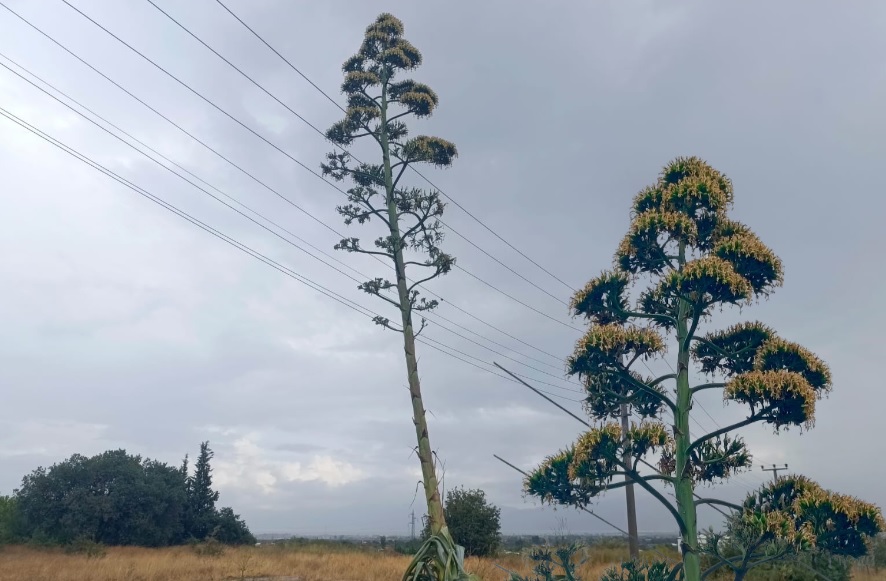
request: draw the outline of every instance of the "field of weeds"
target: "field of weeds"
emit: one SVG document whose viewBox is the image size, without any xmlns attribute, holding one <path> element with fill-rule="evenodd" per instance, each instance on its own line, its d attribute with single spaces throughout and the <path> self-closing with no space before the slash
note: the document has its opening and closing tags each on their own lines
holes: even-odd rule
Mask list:
<svg viewBox="0 0 886 581">
<path fill-rule="evenodd" d="M 297 546 L 266 545 L 258 547 L 227 548 L 219 555 L 198 554 L 192 547 L 181 547 L 158 549 L 134 548 L 110 548 L 101 556 L 65 553 L 62 549 L 45 549 L 17 546 L 0 549 L 0 581 L 226 581 L 231 580 L 272 581 L 397 581 L 409 562 L 409 557 L 392 553 L 317 544 Z M 486 581 L 504 581 L 509 577 L 500 567 L 526 575 L 530 573 L 532 565 L 528 558 L 513 553 L 490 559 L 468 558 L 465 566 Z M 624 556 L 617 548 L 602 547 L 588 549 L 586 562 L 580 569 L 580 579 L 596 581 L 608 567 L 619 562 Z M 861 581 L 886 581 L 886 571 L 879 573 L 859 571 L 853 577 Z"/>
<path fill-rule="evenodd" d="M 41 549 L 17 546 L 0 549 L 0 581 L 213 581 L 271 579 L 284 581 L 397 581 L 410 561 L 409 557 L 393 553 L 343 548 L 327 545 L 307 545 L 295 547 L 265 545 L 258 547 L 226 548 L 221 555 L 200 555 L 191 547 L 154 549 L 121 547 L 108 549 L 102 557 L 67 553 L 60 549 Z M 509 576 L 496 565 L 521 574 L 529 574 L 533 563 L 519 555 L 509 554 L 491 559 L 467 558 L 465 567 L 487 581 L 503 581 Z M 603 548 L 596 551 L 590 550 L 588 562 L 581 569 L 582 578 L 590 581 L 598 579 L 604 570 L 622 557 L 619 550 Z"/>
</svg>

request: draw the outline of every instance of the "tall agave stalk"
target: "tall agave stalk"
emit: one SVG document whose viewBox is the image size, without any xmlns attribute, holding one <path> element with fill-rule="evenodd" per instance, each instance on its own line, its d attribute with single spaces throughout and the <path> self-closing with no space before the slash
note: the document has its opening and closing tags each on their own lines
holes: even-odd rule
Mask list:
<svg viewBox="0 0 886 581">
<path fill-rule="evenodd" d="M 440 580 L 469 579 L 463 568 L 463 551 L 453 542 L 446 525 L 429 435 L 416 354 L 416 339 L 427 322 L 423 318 L 417 330 L 413 315 L 434 309 L 438 302 L 420 297 L 419 286 L 450 271 L 455 259 L 441 250 L 443 231 L 439 219 L 444 209 L 439 192 L 404 186 L 402 180 L 411 164 L 426 163 L 442 168 L 450 166 L 457 154 L 455 145 L 441 138 L 422 135 L 409 137 L 405 117 L 430 117 L 438 102 L 438 97 L 428 86 L 409 79 L 397 80 L 397 74 L 417 68 L 422 60 L 420 52 L 403 37 L 403 24 L 391 14 L 382 14 L 367 28 L 360 50 L 344 63 L 342 92 L 348 97 L 345 117 L 329 129 L 325 135 L 343 151 L 330 153 L 322 167 L 324 174 L 339 180 L 349 179 L 354 185 L 347 192 L 349 202 L 336 208 L 347 225 L 374 222 L 383 224 L 384 234 L 375 240 L 373 250 L 362 247 L 358 238 L 345 238 L 336 245 L 336 249 L 381 257 L 390 262 L 394 270 L 394 281 L 381 277 L 362 283 L 359 288 L 397 308 L 400 316 L 398 324 L 385 317 L 376 317 L 375 323 L 402 334 L 409 390 L 431 535 L 404 575 L 405 580 L 431 579 Z M 380 154 L 380 164 L 358 161 L 344 149 L 360 138 L 372 138 Z M 417 281 L 407 279 L 407 266 L 420 272 Z"/>
</svg>

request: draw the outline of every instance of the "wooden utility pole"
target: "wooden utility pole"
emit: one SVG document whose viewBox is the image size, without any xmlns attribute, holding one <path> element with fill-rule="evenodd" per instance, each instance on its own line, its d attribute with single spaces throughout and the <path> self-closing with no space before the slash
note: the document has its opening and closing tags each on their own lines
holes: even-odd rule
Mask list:
<svg viewBox="0 0 886 581">
<path fill-rule="evenodd" d="M 774 463 L 771 468 L 766 468 L 761 465 L 761 469 L 765 471 L 769 471 L 773 472 L 773 482 L 777 481 L 778 477 L 778 472 L 783 471 L 788 469 L 788 465 L 786 464 L 782 467 L 777 467 Z"/>
<path fill-rule="evenodd" d="M 628 529 L 627 535 L 629 540 L 629 551 L 631 559 L 639 559 L 639 542 L 636 517 L 636 510 L 633 484 L 626 484 L 626 493 Z M 532 386 L 497 363 L 493 364 L 509 375 L 515 380 L 531 390 L 555 406 L 586 426 L 590 427 L 589 423 L 579 417 Z M 623 404 L 621 408 L 621 419 L 622 431 L 626 434 L 629 428 L 629 417 L 627 405 Z M 631 468 L 631 457 L 627 453 L 622 457 L 627 466 Z M 597 518 L 601 518 L 587 509 L 584 510 Z M 519 471 L 519 469 L 514 466 L 506 462 L 505 463 Z M 630 481 L 629 476 L 625 476 L 626 481 Z M 496 456 L 499 460 L 504 461 Z"/>
<path fill-rule="evenodd" d="M 629 476 L 625 474 L 625 480 L 627 483 L 625 487 L 627 511 L 627 519 L 629 543 L 629 550 L 630 558 L 634 560 L 639 559 L 639 545 L 635 499 L 634 486 Z M 622 433 L 624 438 L 628 433 L 630 428 L 629 423 L 629 413 L 627 404 L 621 404 L 621 417 Z M 623 456 L 623 460 L 628 470 L 632 469 L 631 461 L 632 459 L 629 451 L 629 446 L 625 444 L 625 450 Z"/>
</svg>

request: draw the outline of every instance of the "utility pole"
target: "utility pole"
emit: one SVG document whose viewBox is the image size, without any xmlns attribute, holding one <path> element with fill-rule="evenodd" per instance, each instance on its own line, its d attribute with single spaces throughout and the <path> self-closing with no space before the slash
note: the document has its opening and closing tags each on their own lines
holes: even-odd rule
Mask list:
<svg viewBox="0 0 886 581">
<path fill-rule="evenodd" d="M 591 424 L 567 409 L 531 385 L 496 362 L 492 362 L 495 366 L 510 376 L 517 382 L 523 385 L 568 415 L 575 419 L 586 427 L 590 428 Z M 606 521 L 596 514 L 586 508 L 581 509 L 599 519 L 631 538 L 638 538 L 636 530 L 636 524 L 634 524 L 633 534 L 626 532 L 615 525 Z M 496 456 L 494 457 L 521 473 L 528 475 L 524 471 Z M 654 466 L 641 459 L 640 461 L 654 470 L 657 470 Z M 628 500 L 628 507 L 635 506 L 633 500 Z M 625 416 L 622 412 L 622 424 L 623 430 L 625 423 Z M 699 499 L 702 499 L 697 493 L 693 492 L 693 496 Z M 636 523 L 636 513 L 634 508 L 634 523 Z M 787 465 L 783 468 L 778 468 L 778 470 L 783 470 L 787 469 Z M 631 484 L 625 487 L 633 488 Z M 728 516 L 724 512 L 724 516 Z M 718 508 L 717 510 L 722 513 Z"/>
<path fill-rule="evenodd" d="M 629 543 L 629 553 L 632 560 L 639 559 L 639 543 L 636 511 L 634 486 L 629 476 L 625 475 L 625 480 L 627 483 L 625 487 L 627 511 L 627 519 Z M 629 413 L 627 404 L 621 404 L 621 423 L 623 438 L 629 433 Z M 631 460 L 631 456 L 628 450 L 629 446 L 626 445 L 623 456 L 623 460 L 628 470 L 632 469 Z"/>
<path fill-rule="evenodd" d="M 415 516 L 414 509 L 410 514 L 410 521 L 411 539 L 414 540 L 415 538 Z"/>
<path fill-rule="evenodd" d="M 774 463 L 771 468 L 766 468 L 761 465 L 761 469 L 765 471 L 769 471 L 773 472 L 773 482 L 777 481 L 778 477 L 778 472 L 789 469 L 787 463 L 782 467 L 777 467 Z"/>
<path fill-rule="evenodd" d="M 628 529 L 627 535 L 629 540 L 629 552 L 632 559 L 639 559 L 639 542 L 636 515 L 635 497 L 633 483 L 625 485 L 626 494 Z M 500 365 L 494 361 L 494 365 L 531 390 L 549 402 L 586 426 L 590 427 L 589 423 L 576 415 Z M 629 427 L 629 419 L 628 408 L 626 404 L 621 404 L 621 417 L 622 433 L 627 434 Z M 630 455 L 626 452 L 623 456 L 623 460 L 628 468 L 632 468 Z M 625 475 L 625 480 L 630 481 L 629 477 Z M 596 514 L 586 511 L 599 518 Z"/>
</svg>

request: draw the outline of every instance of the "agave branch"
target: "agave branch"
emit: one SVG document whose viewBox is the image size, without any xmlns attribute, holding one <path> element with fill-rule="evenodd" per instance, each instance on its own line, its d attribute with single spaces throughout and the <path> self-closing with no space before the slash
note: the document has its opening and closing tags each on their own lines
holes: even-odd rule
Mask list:
<svg viewBox="0 0 886 581">
<path fill-rule="evenodd" d="M 691 443 L 689 449 L 689 453 L 695 450 L 704 443 L 745 426 L 767 419 L 767 413 L 775 408 L 772 406 L 760 410 L 760 411 L 751 415 L 745 419 L 730 425 L 721 428 L 715 431 L 700 437 Z"/>
</svg>

